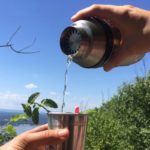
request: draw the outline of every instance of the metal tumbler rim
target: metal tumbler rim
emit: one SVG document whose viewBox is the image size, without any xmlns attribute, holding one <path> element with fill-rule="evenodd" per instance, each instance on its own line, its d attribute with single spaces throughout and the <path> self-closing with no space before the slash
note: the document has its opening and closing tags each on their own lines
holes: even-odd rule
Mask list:
<svg viewBox="0 0 150 150">
<path fill-rule="evenodd" d="M 74 115 L 81 116 L 85 115 L 83 116 L 87 115 L 88 117 L 88 114 L 86 113 L 79 113 L 65 112 L 48 112 L 47 115 Z"/>
</svg>

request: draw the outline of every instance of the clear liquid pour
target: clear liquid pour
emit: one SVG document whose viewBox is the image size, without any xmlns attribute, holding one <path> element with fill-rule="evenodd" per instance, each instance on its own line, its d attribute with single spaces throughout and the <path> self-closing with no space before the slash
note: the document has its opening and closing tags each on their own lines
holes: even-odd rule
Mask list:
<svg viewBox="0 0 150 150">
<path fill-rule="evenodd" d="M 64 82 L 63 95 L 62 102 L 61 111 L 63 112 L 64 111 L 65 103 L 65 97 L 67 88 L 67 84 L 68 72 L 70 65 L 72 61 L 72 59 L 68 57 L 67 60 L 66 64 L 66 68 L 64 76 Z"/>
</svg>

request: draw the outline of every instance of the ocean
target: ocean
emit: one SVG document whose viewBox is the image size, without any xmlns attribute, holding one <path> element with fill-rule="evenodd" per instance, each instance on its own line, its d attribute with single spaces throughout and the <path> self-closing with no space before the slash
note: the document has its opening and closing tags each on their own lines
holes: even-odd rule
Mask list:
<svg viewBox="0 0 150 150">
<path fill-rule="evenodd" d="M 0 127 L 3 127 L 8 123 L 10 118 L 14 115 L 24 113 L 20 111 L 8 110 L 1 110 L 0 108 Z M 17 134 L 19 134 L 23 132 L 33 128 L 37 126 L 38 126 L 38 125 L 34 125 L 31 120 L 27 121 L 21 121 L 13 123 L 12 124 L 16 129 Z M 43 113 L 41 113 L 40 116 L 40 120 L 39 125 L 44 124 L 47 123 L 47 115 Z"/>
</svg>

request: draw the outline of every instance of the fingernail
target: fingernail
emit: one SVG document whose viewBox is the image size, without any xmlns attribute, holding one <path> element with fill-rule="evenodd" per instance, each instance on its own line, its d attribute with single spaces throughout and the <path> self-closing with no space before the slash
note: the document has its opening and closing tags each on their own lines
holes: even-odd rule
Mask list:
<svg viewBox="0 0 150 150">
<path fill-rule="evenodd" d="M 104 66 L 104 71 L 108 72 L 108 70 L 109 72 L 112 68 L 105 65 Z"/>
<path fill-rule="evenodd" d="M 61 136 L 67 136 L 68 134 L 68 130 L 66 129 L 62 129 L 58 131 L 58 135 Z"/>
<path fill-rule="evenodd" d="M 104 71 L 108 72 L 112 69 L 109 68 L 104 68 Z"/>
</svg>

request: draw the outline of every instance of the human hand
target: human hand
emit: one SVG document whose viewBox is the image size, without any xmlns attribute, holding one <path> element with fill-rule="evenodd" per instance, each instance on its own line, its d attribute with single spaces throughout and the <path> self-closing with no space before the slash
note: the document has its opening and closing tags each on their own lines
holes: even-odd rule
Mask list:
<svg viewBox="0 0 150 150">
<path fill-rule="evenodd" d="M 104 65 L 104 70 L 107 71 L 111 70 L 113 68 L 118 66 L 123 65 L 131 59 L 132 59 L 136 56 L 143 56 L 146 52 L 150 51 L 150 11 L 147 11 L 142 9 L 127 5 L 123 6 L 105 5 L 93 5 L 89 7 L 79 11 L 72 17 L 72 21 L 76 21 L 86 17 L 89 17 L 94 16 L 98 18 L 108 20 L 116 27 L 120 30 L 121 34 L 121 43 L 119 49 L 119 50 L 112 54 L 112 56 L 108 62 Z"/>
<path fill-rule="evenodd" d="M 69 133 L 68 129 L 60 129 L 48 130 L 48 125 L 43 125 L 41 126 L 40 126 L 31 130 L 25 132 L 21 134 L 16 137 L 11 141 L 1 147 L 0 146 L 0 150 L 45 150 L 45 145 L 51 145 L 61 143 L 67 139 L 69 135 Z"/>
</svg>

